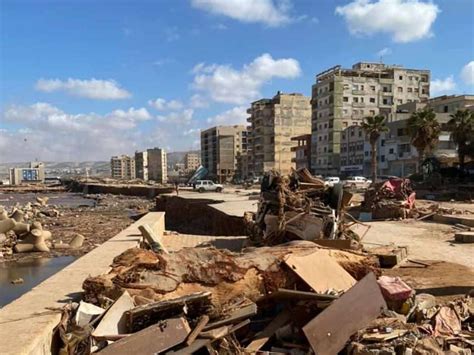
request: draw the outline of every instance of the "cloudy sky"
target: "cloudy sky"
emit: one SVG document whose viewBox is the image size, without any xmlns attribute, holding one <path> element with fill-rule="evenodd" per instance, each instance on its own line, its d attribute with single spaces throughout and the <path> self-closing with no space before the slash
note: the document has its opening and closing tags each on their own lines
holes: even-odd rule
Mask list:
<svg viewBox="0 0 474 355">
<path fill-rule="evenodd" d="M 474 0 L 111 0 L 0 0 L 0 162 L 34 160 L 76 161 L 109 159 L 111 155 L 132 153 L 136 150 L 156 146 L 172 150 L 186 150 L 199 147 L 199 130 L 213 125 L 245 123 L 247 106 L 255 99 L 273 96 L 277 90 L 310 94 L 315 74 L 338 64 L 348 67 L 359 61 L 379 61 L 432 71 L 432 94 L 474 93 Z"/>
</svg>

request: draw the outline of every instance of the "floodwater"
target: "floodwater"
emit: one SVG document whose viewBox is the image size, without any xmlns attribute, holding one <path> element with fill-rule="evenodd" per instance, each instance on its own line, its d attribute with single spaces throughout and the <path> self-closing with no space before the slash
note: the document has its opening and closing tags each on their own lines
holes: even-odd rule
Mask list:
<svg viewBox="0 0 474 355">
<path fill-rule="evenodd" d="M 41 258 L 12 262 L 6 262 L 0 263 L 0 308 L 16 299 L 36 286 L 40 283 L 68 265 L 78 257 L 72 256 L 60 256 L 62 257 L 48 258 Z M 20 284 L 12 284 L 11 281 L 19 278 L 23 278 L 24 282 Z"/>
<path fill-rule="evenodd" d="M 17 202 L 21 204 L 24 204 L 28 202 L 36 202 L 36 196 L 44 197 L 45 196 L 49 198 L 48 203 L 50 205 L 56 205 L 68 208 L 72 208 L 84 206 L 94 206 L 95 201 L 91 199 L 84 198 L 81 193 L 59 192 L 52 193 L 0 193 L 0 205 L 8 207 L 14 206 Z"/>
</svg>

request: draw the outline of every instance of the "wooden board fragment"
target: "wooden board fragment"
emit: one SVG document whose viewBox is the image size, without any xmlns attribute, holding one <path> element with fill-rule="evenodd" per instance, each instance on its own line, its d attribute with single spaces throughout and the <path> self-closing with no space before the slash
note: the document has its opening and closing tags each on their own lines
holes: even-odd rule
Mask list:
<svg viewBox="0 0 474 355">
<path fill-rule="evenodd" d="M 227 317 L 221 320 L 208 324 L 202 331 L 207 331 L 213 329 L 218 328 L 222 326 L 234 323 L 241 320 L 249 318 L 257 313 L 257 305 L 254 303 L 248 305 L 238 309 L 234 311 Z"/>
<path fill-rule="evenodd" d="M 205 315 L 204 315 L 199 319 L 198 323 L 191 333 L 189 335 L 187 340 L 186 341 L 186 345 L 191 345 L 209 321 L 209 316 Z"/>
<path fill-rule="evenodd" d="M 382 310 L 387 306 L 373 273 L 369 273 L 359 282 L 302 328 L 314 352 L 319 355 L 331 355 L 336 354 L 343 349 L 352 334 L 361 329 L 369 325 L 372 320 L 378 317 Z"/>
<path fill-rule="evenodd" d="M 98 353 L 104 355 L 126 355 L 130 354 L 151 355 L 163 352 L 183 342 L 190 332 L 190 328 L 185 318 L 171 318 L 130 335 L 109 345 Z"/>
<path fill-rule="evenodd" d="M 352 287 L 357 281 L 332 258 L 328 255 L 328 251 L 324 250 L 319 250 L 314 253 L 302 256 L 292 255 L 286 258 L 285 263 L 303 280 L 317 293 L 324 293 L 328 290 L 331 289 L 339 291 L 345 291 Z"/>
<path fill-rule="evenodd" d="M 261 332 L 257 334 L 254 340 L 246 347 L 246 351 L 255 352 L 259 350 L 274 334 L 277 330 L 288 323 L 291 319 L 291 312 L 287 309 L 277 315 Z"/>
</svg>

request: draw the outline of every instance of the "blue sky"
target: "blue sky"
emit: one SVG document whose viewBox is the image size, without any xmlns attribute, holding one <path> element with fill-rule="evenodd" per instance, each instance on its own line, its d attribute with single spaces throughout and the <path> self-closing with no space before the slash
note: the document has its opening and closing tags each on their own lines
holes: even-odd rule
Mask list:
<svg viewBox="0 0 474 355">
<path fill-rule="evenodd" d="M 225 0 L 47 1 L 1 0 L 0 103 L 0 161 L 40 160 L 90 160 L 107 159 L 113 154 L 133 153 L 137 149 L 158 146 L 171 150 L 185 150 L 199 147 L 199 129 L 218 124 L 245 123 L 245 109 L 254 99 L 273 96 L 277 90 L 310 94 L 315 75 L 334 65 L 350 66 L 359 61 L 379 61 L 381 51 L 385 63 L 432 70 L 432 94 L 474 93 L 474 0 L 283 0 Z"/>
</svg>

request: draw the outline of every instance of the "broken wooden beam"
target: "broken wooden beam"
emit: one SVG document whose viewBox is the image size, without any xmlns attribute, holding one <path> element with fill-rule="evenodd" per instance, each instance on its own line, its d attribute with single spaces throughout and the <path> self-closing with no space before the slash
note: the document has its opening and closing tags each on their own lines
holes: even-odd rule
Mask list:
<svg viewBox="0 0 474 355">
<path fill-rule="evenodd" d="M 203 315 L 199 320 L 196 326 L 189 335 L 186 341 L 187 346 L 191 345 L 207 324 L 209 321 L 209 316 L 207 315 Z"/>
</svg>

